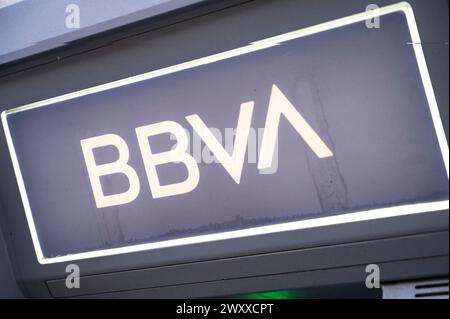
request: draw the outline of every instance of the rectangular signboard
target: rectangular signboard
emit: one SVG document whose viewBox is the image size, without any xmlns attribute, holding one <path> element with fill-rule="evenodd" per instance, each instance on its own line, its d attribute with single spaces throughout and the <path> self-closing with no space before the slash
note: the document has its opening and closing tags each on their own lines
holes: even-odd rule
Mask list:
<svg viewBox="0 0 450 319">
<path fill-rule="evenodd" d="M 43 264 L 278 232 L 448 209 L 448 147 L 421 47 L 420 40 L 412 9 L 407 3 L 400 3 L 259 41 L 244 47 L 81 91 L 9 110 L 1 115 L 38 261 Z"/>
</svg>

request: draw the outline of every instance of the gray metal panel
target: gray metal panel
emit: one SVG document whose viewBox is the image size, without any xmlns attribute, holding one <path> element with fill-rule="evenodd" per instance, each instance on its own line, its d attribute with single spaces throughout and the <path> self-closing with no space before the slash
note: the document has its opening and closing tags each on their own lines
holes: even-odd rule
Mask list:
<svg viewBox="0 0 450 319">
<path fill-rule="evenodd" d="M 340 268 L 348 266 L 399 261 L 406 259 L 414 259 L 426 256 L 432 257 L 448 255 L 448 244 L 443 246 L 435 244 L 448 241 L 448 232 L 440 232 L 438 233 L 400 238 L 382 239 L 374 241 L 354 243 L 299 250 L 288 251 L 203 262 L 121 272 L 81 277 L 81 285 L 79 289 L 66 289 L 65 279 L 53 280 L 46 282 L 53 296 L 62 297 L 98 294 L 100 293 L 160 287 L 209 281 L 215 281 L 260 276 L 267 276 L 279 274 L 317 270 L 318 266 L 322 269 Z M 363 270 L 354 280 L 363 283 L 367 273 Z"/>
<path fill-rule="evenodd" d="M 282 273 L 266 276 L 259 276 L 199 283 L 126 291 L 120 291 L 101 294 L 89 295 L 73 298 L 194 298 L 217 297 L 239 294 L 290 289 L 297 289 L 304 290 L 305 294 L 303 298 L 343 298 L 346 294 L 351 298 L 380 298 L 381 289 L 374 289 L 368 290 L 361 282 L 365 279 L 360 276 L 365 273 L 365 265 L 354 265 L 356 266 L 315 270 L 302 272 Z M 396 262 L 379 263 L 380 270 L 384 275 L 385 280 L 404 278 L 426 277 L 438 274 L 445 274 L 448 270 L 449 265 L 448 256 L 428 258 L 413 259 Z M 324 289 L 318 289 L 314 295 L 308 297 L 309 291 L 315 289 L 310 287 L 320 287 Z M 349 292 L 339 291 L 346 288 L 353 290 Z"/>
<path fill-rule="evenodd" d="M 2 70 L 0 74 L 10 74 L 0 78 L 1 109 L 24 104 L 163 67 L 237 47 L 252 41 L 358 12 L 365 8 L 359 0 L 337 1 L 333 0 L 309 1 L 282 0 L 276 1 L 262 1 L 251 2 L 182 22 L 157 30 L 140 29 L 140 35 L 133 36 L 136 30 L 121 34 L 122 40 L 111 43 L 110 38 L 96 39 L 94 44 L 88 44 L 65 52 L 61 59 L 57 60 L 55 53 L 39 65 L 33 64 L 26 70 L 23 65 L 15 65 Z M 411 216 L 288 233 L 245 240 L 236 240 L 170 249 L 165 249 L 150 253 L 130 254 L 80 262 L 82 274 L 87 275 L 249 255 L 286 250 L 316 247 L 333 244 L 448 230 L 448 212 Z M 64 278 L 65 264 L 41 266 L 36 261 L 9 157 L 0 155 L 0 201 L 4 207 L 0 217 L 2 227 L 11 233 L 7 242 L 17 279 L 26 285 L 26 295 L 33 297 L 51 297 L 44 280 Z M 448 1 L 440 0 L 429 2 L 415 0 L 410 2 L 415 10 L 422 38 L 434 42 L 423 45 L 448 139 L 448 50 L 443 43 L 448 40 Z M 234 279 L 230 286 L 221 283 L 184 285 L 180 288 L 166 288 L 149 292 L 144 296 L 191 296 L 195 294 L 194 289 L 200 286 L 207 286 L 201 293 L 203 297 L 209 294 L 219 295 L 255 290 L 270 290 L 289 282 L 289 277 L 284 281 L 275 276 L 268 276 L 245 285 L 253 279 Z M 448 274 L 448 255 L 435 262 L 420 260 L 403 269 L 403 264 L 392 263 L 389 280 L 411 279 L 407 276 L 431 276 Z M 315 276 L 304 275 L 300 281 L 318 285 L 332 283 L 331 277 L 318 270 Z M 2 132 L 0 138 L 0 154 L 7 154 L 5 139 Z M 442 249 L 449 245 L 437 240 L 434 245 Z M 324 259 L 317 259 L 315 266 L 319 270 Z M 379 1 L 379 6 L 397 1 Z M 337 272 L 342 279 L 348 278 L 345 273 Z M 355 258 L 352 254 L 349 263 Z"/>
</svg>

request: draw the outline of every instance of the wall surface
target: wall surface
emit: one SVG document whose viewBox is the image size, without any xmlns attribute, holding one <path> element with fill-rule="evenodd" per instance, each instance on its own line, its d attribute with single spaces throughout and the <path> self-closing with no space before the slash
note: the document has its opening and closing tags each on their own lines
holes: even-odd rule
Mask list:
<svg viewBox="0 0 450 319">
<path fill-rule="evenodd" d="M 4 239 L 3 232 L 0 226 L 0 298 L 23 298 L 23 294 L 18 286 L 13 273 L 11 266 L 10 260 Z"/>
<path fill-rule="evenodd" d="M 73 1 L 69 0 L 60 1 L 44 0 L 28 0 L 19 2 L 0 10 L 0 39 L 2 39 L 2 46 L 0 46 L 0 64 L 10 62 L 34 54 L 65 45 L 65 43 L 144 19 L 166 13 L 196 3 L 202 0 L 132 0 L 125 3 L 117 1 L 98 0 L 94 1 L 84 0 Z M 65 19 L 70 12 L 80 12 L 80 19 L 75 20 Z M 77 21 L 75 28 L 71 27 L 70 22 Z"/>
</svg>

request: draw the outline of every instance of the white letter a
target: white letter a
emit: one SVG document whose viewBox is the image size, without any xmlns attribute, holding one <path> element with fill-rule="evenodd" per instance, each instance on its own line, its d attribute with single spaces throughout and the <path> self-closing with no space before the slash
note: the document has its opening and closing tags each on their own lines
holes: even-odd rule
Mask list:
<svg viewBox="0 0 450 319">
<path fill-rule="evenodd" d="M 271 167 L 272 165 L 273 154 L 278 134 L 279 124 L 281 115 L 282 113 L 285 117 L 307 144 L 319 158 L 324 158 L 333 156 L 332 152 L 287 98 L 276 85 L 273 85 L 266 120 L 259 159 L 258 164 L 258 169 L 266 169 Z"/>
</svg>

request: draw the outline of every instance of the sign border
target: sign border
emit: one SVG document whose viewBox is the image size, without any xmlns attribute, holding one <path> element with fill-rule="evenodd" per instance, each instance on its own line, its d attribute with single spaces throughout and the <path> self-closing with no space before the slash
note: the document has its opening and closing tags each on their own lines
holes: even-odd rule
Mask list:
<svg viewBox="0 0 450 319">
<path fill-rule="evenodd" d="M 408 26 L 412 39 L 412 43 L 433 122 L 436 132 L 441 153 L 446 170 L 447 178 L 449 177 L 449 149 L 423 51 L 419 34 L 412 7 L 407 1 L 395 4 L 334 20 L 251 43 L 246 46 L 149 72 L 101 85 L 3 111 L 1 117 L 10 154 L 37 259 L 40 264 L 49 264 L 151 250 L 161 248 L 178 246 L 274 233 L 370 220 L 429 212 L 447 210 L 449 209 L 449 200 L 402 205 L 343 214 L 334 216 L 324 217 L 244 229 L 156 242 L 79 253 L 47 258 L 43 254 L 31 210 L 25 186 L 7 121 L 8 115 L 56 103 L 138 82 L 219 61 L 256 51 L 272 47 L 284 42 L 371 19 L 396 12 L 403 12 L 406 17 Z"/>
</svg>

